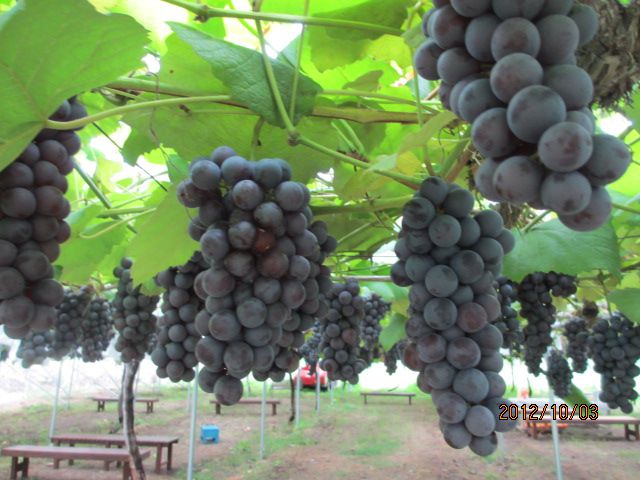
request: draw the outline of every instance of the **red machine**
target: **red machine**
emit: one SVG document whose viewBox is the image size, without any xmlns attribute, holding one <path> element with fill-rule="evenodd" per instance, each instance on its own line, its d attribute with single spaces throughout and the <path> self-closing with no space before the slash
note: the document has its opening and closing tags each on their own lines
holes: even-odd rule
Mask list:
<svg viewBox="0 0 640 480">
<path fill-rule="evenodd" d="M 310 372 L 310 367 L 311 366 L 307 365 L 300 369 L 300 376 L 302 388 L 303 387 L 315 388 L 316 382 L 316 374 Z M 327 372 L 323 370 L 317 365 L 316 369 L 319 374 L 320 388 L 325 391 L 328 387 L 328 379 Z M 297 381 L 297 376 L 294 376 L 294 381 Z"/>
</svg>

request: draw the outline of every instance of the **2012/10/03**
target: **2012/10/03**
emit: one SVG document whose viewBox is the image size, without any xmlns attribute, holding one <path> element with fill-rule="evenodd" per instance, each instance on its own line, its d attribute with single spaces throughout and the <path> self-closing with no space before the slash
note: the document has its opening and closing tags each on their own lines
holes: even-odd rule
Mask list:
<svg viewBox="0 0 640 480">
<path fill-rule="evenodd" d="M 500 404 L 499 420 L 516 420 L 519 418 L 526 420 L 543 420 L 548 414 L 552 419 L 561 421 L 577 419 L 582 420 L 598 420 L 598 404 L 574 404 L 572 407 L 565 403 L 552 405 L 546 404 L 540 406 L 536 404 Z"/>
</svg>

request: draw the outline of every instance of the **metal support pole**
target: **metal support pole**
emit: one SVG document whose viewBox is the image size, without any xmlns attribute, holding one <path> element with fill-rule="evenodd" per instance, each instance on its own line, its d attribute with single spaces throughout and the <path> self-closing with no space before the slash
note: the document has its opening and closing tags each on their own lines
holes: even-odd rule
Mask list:
<svg viewBox="0 0 640 480">
<path fill-rule="evenodd" d="M 334 400 L 334 383 L 333 381 L 329 381 L 330 400 L 330 403 L 333 404 Z"/>
<path fill-rule="evenodd" d="M 190 431 L 189 444 L 188 459 L 187 480 L 193 480 L 193 474 L 195 455 L 196 428 L 198 396 L 197 378 L 198 376 L 198 364 L 195 368 L 196 376 L 192 381 L 191 408 Z"/>
<path fill-rule="evenodd" d="M 266 380 L 262 385 L 261 411 L 260 426 L 260 443 L 259 458 L 262 460 L 265 456 L 265 431 L 266 409 L 266 397 L 267 391 Z"/>
<path fill-rule="evenodd" d="M 193 380 L 192 382 L 189 383 L 187 387 L 187 412 L 189 413 L 191 410 L 191 402 L 192 388 L 194 384 Z M 197 377 L 195 380 L 197 381 Z"/>
<path fill-rule="evenodd" d="M 316 405 L 316 413 L 320 413 L 320 377 L 318 369 L 319 365 L 317 362 L 316 366 L 315 375 L 316 382 L 315 383 Z"/>
<path fill-rule="evenodd" d="M 58 377 L 56 384 L 56 391 L 54 401 L 53 409 L 50 423 L 49 434 L 49 439 L 51 439 L 55 433 L 56 426 L 57 420 L 57 416 L 60 393 L 62 373 L 63 360 L 61 359 L 59 363 Z"/>
<path fill-rule="evenodd" d="M 298 427 L 300 422 L 300 402 L 301 380 L 301 370 L 302 369 L 298 368 L 295 385 L 296 390 L 295 395 L 295 427 Z"/>
<path fill-rule="evenodd" d="M 563 480 L 563 475 L 560 454 L 559 431 L 558 432 L 557 421 L 552 414 L 551 420 L 552 436 L 554 452 L 555 462 L 556 476 L 557 480 Z M 555 405 L 555 397 L 551 385 L 549 385 L 550 393 L 549 397 L 550 405 Z"/>
<path fill-rule="evenodd" d="M 74 374 L 75 372 L 77 359 L 75 358 L 74 357 L 72 364 L 72 365 L 67 392 L 66 399 L 66 410 L 70 410 L 70 404 L 71 394 L 73 382 Z"/>
<path fill-rule="evenodd" d="M 247 375 L 246 380 L 247 396 L 251 396 L 252 394 L 251 389 L 251 385 L 249 375 L 248 377 Z"/>
</svg>

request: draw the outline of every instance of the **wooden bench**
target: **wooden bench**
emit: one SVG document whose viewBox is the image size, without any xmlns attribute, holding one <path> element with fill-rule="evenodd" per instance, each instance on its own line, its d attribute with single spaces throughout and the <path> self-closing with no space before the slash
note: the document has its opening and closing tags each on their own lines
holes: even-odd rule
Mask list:
<svg viewBox="0 0 640 480">
<path fill-rule="evenodd" d="M 122 462 L 123 466 L 123 473 L 122 480 L 129 480 L 131 477 L 131 473 L 129 452 L 125 449 L 97 448 L 86 448 L 51 446 L 21 445 L 2 448 L 1 456 L 8 456 L 12 458 L 10 474 L 10 480 L 16 480 L 19 472 L 21 472 L 21 478 L 26 480 L 29 476 L 28 470 L 30 458 L 50 458 L 54 460 L 54 468 L 58 468 L 60 460 L 90 460 L 116 462 Z M 142 459 L 149 457 L 151 451 L 147 450 L 141 450 L 140 452 Z"/>
<path fill-rule="evenodd" d="M 103 445 L 108 448 L 112 447 L 123 448 L 125 445 L 125 440 L 123 435 L 113 434 L 62 434 L 51 437 L 51 441 L 57 446 L 64 444 L 68 444 L 72 447 L 78 444 L 92 444 Z M 138 445 L 142 447 L 152 447 L 156 448 L 156 457 L 155 472 L 160 474 L 162 466 L 163 448 L 167 448 L 167 456 L 166 467 L 167 471 L 172 471 L 173 444 L 177 444 L 180 439 L 176 436 L 136 436 Z M 109 469 L 109 461 L 105 461 L 105 469 Z M 69 460 L 69 464 L 73 465 L 73 460 Z M 54 460 L 54 462 L 59 462 L 59 460 Z"/>
<path fill-rule="evenodd" d="M 378 396 L 399 397 L 404 397 L 408 398 L 409 405 L 412 405 L 412 400 L 416 395 L 412 393 L 406 393 L 384 392 L 361 392 L 360 394 L 364 399 L 364 404 L 367 404 L 367 397 L 372 396 L 376 397 Z"/>
<path fill-rule="evenodd" d="M 97 402 L 97 412 L 105 411 L 105 404 L 108 402 L 119 402 L 119 398 L 105 397 L 92 397 L 91 400 Z M 146 403 L 146 413 L 153 413 L 154 409 L 154 404 L 160 400 L 157 398 L 146 398 L 140 397 L 135 399 L 135 402 L 142 403 Z"/>
<path fill-rule="evenodd" d="M 265 403 L 272 406 L 272 415 L 277 415 L 277 405 L 280 405 L 280 400 L 272 400 L 266 399 Z M 263 402 L 260 400 L 242 399 L 236 403 L 239 404 L 246 404 L 259 405 Z M 221 414 L 221 410 L 222 404 L 216 400 L 211 400 L 210 403 L 216 405 L 216 414 Z"/>
<path fill-rule="evenodd" d="M 625 438 L 630 441 L 633 436 L 636 441 L 640 440 L 640 419 L 628 416 L 601 416 L 595 420 L 582 420 L 578 419 L 568 420 L 558 420 L 559 423 L 570 425 L 611 425 L 620 424 L 624 425 Z M 551 423 L 551 418 L 548 417 L 540 420 L 527 420 L 526 425 L 528 435 L 536 439 L 541 429 L 538 427 Z"/>
</svg>

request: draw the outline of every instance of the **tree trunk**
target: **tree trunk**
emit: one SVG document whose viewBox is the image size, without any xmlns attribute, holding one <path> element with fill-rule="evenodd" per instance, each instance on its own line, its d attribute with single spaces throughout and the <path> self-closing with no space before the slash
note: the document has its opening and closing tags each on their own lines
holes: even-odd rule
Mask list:
<svg viewBox="0 0 640 480">
<path fill-rule="evenodd" d="M 580 2 L 588 5 L 595 9 L 600 18 L 598 32 L 593 40 L 578 51 L 578 65 L 585 69 L 593 78 L 595 90 L 594 101 L 605 108 L 612 108 L 621 100 L 628 100 L 635 84 L 640 80 L 640 65 L 638 61 L 640 54 L 640 1 L 634 0 L 626 7 L 616 0 L 580 0 Z"/>
<path fill-rule="evenodd" d="M 296 409 L 295 398 L 296 392 L 295 383 L 291 374 L 289 372 L 290 388 L 291 396 L 290 394 L 291 409 L 291 413 L 289 419 L 289 423 L 291 423 L 295 421 L 296 415 Z"/>
<path fill-rule="evenodd" d="M 114 434 L 119 432 L 123 425 L 123 398 L 124 388 L 125 382 L 126 368 L 123 368 L 121 383 L 120 393 L 119 394 L 117 407 L 118 409 L 118 423 L 114 427 L 110 429 L 109 433 Z"/>
<path fill-rule="evenodd" d="M 139 360 L 134 360 L 129 363 L 125 364 L 125 372 L 122 386 L 124 431 L 126 446 L 129 452 L 131 468 L 131 475 L 133 480 L 146 480 L 146 476 L 136 437 L 134 425 L 134 398 L 133 389 L 135 380 L 139 367 Z"/>
</svg>

